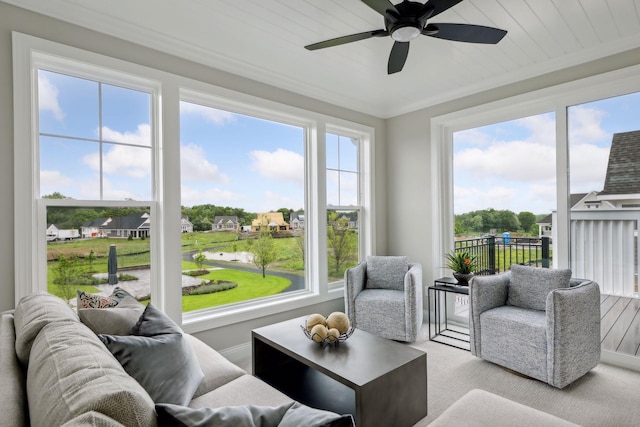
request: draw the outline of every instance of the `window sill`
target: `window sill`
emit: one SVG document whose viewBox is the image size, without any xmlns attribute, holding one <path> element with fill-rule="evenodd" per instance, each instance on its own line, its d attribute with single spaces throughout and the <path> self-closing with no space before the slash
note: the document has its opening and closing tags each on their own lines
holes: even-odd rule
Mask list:
<svg viewBox="0 0 640 427">
<path fill-rule="evenodd" d="M 304 307 L 314 305 L 333 300 L 344 298 L 344 291 L 341 287 L 329 290 L 326 294 L 321 295 L 306 291 L 301 291 L 284 296 L 264 299 L 256 302 L 247 302 L 222 308 L 218 308 L 183 314 L 182 330 L 191 334 L 239 323 Z"/>
</svg>

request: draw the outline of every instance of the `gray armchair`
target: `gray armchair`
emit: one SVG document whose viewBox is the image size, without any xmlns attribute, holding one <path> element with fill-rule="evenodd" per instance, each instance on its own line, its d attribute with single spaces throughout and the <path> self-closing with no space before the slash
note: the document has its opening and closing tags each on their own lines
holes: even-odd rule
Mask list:
<svg viewBox="0 0 640 427">
<path fill-rule="evenodd" d="M 359 264 L 345 271 L 345 309 L 352 326 L 384 338 L 400 341 L 411 342 L 415 341 L 421 328 L 423 319 L 422 268 L 420 264 L 408 262 L 407 257 L 390 257 L 372 256 Z"/>
<path fill-rule="evenodd" d="M 470 303 L 469 322 L 471 351 L 473 355 L 557 387 L 562 388 L 584 375 L 600 362 L 600 291 L 597 282 L 579 279 L 570 279 L 571 271 L 543 269 L 512 265 L 511 271 L 495 276 L 477 276 L 471 280 L 469 289 Z"/>
</svg>

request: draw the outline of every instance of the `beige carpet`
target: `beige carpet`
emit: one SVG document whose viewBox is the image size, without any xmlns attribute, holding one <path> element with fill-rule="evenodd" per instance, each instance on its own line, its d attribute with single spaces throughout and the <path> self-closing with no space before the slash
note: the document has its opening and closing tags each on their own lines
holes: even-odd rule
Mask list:
<svg viewBox="0 0 640 427">
<path fill-rule="evenodd" d="M 475 388 L 482 389 L 584 426 L 640 426 L 640 373 L 600 363 L 593 371 L 560 391 L 544 383 L 513 374 L 495 365 L 472 356 L 470 352 L 428 341 L 426 327 L 422 329 L 424 337 L 410 345 L 427 352 L 428 374 L 428 416 L 420 421 L 416 426 L 425 426 L 468 391 Z"/>
</svg>

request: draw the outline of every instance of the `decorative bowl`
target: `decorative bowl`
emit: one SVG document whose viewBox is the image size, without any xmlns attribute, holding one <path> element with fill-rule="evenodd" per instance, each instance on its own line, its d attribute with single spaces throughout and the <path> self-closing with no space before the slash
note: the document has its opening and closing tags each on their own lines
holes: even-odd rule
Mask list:
<svg viewBox="0 0 640 427">
<path fill-rule="evenodd" d="M 314 336 L 308 331 L 305 324 L 300 326 L 304 333 L 306 337 L 314 342 L 316 342 L 323 346 L 331 344 L 335 346 L 345 341 L 352 335 L 356 328 L 350 327 L 345 333 L 341 334 L 336 338 L 332 336 L 328 336 L 322 340 L 318 341 L 314 340 Z"/>
</svg>

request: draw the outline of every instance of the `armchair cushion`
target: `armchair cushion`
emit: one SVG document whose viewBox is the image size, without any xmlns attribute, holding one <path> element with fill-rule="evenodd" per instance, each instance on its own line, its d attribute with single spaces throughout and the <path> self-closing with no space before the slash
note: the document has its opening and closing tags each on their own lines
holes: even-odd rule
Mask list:
<svg viewBox="0 0 640 427">
<path fill-rule="evenodd" d="M 509 286 L 507 304 L 518 307 L 544 311 L 546 306 L 546 300 L 547 296 L 552 290 L 562 288 L 568 288 L 570 284 L 571 274 L 571 269 L 554 269 L 536 268 L 514 264 L 511 267 L 511 277 Z"/>
<path fill-rule="evenodd" d="M 408 257 L 404 256 L 367 256 L 366 267 L 367 279 L 366 288 L 371 289 L 385 289 L 404 290 L 404 278 L 409 268 L 409 264 Z"/>
</svg>

